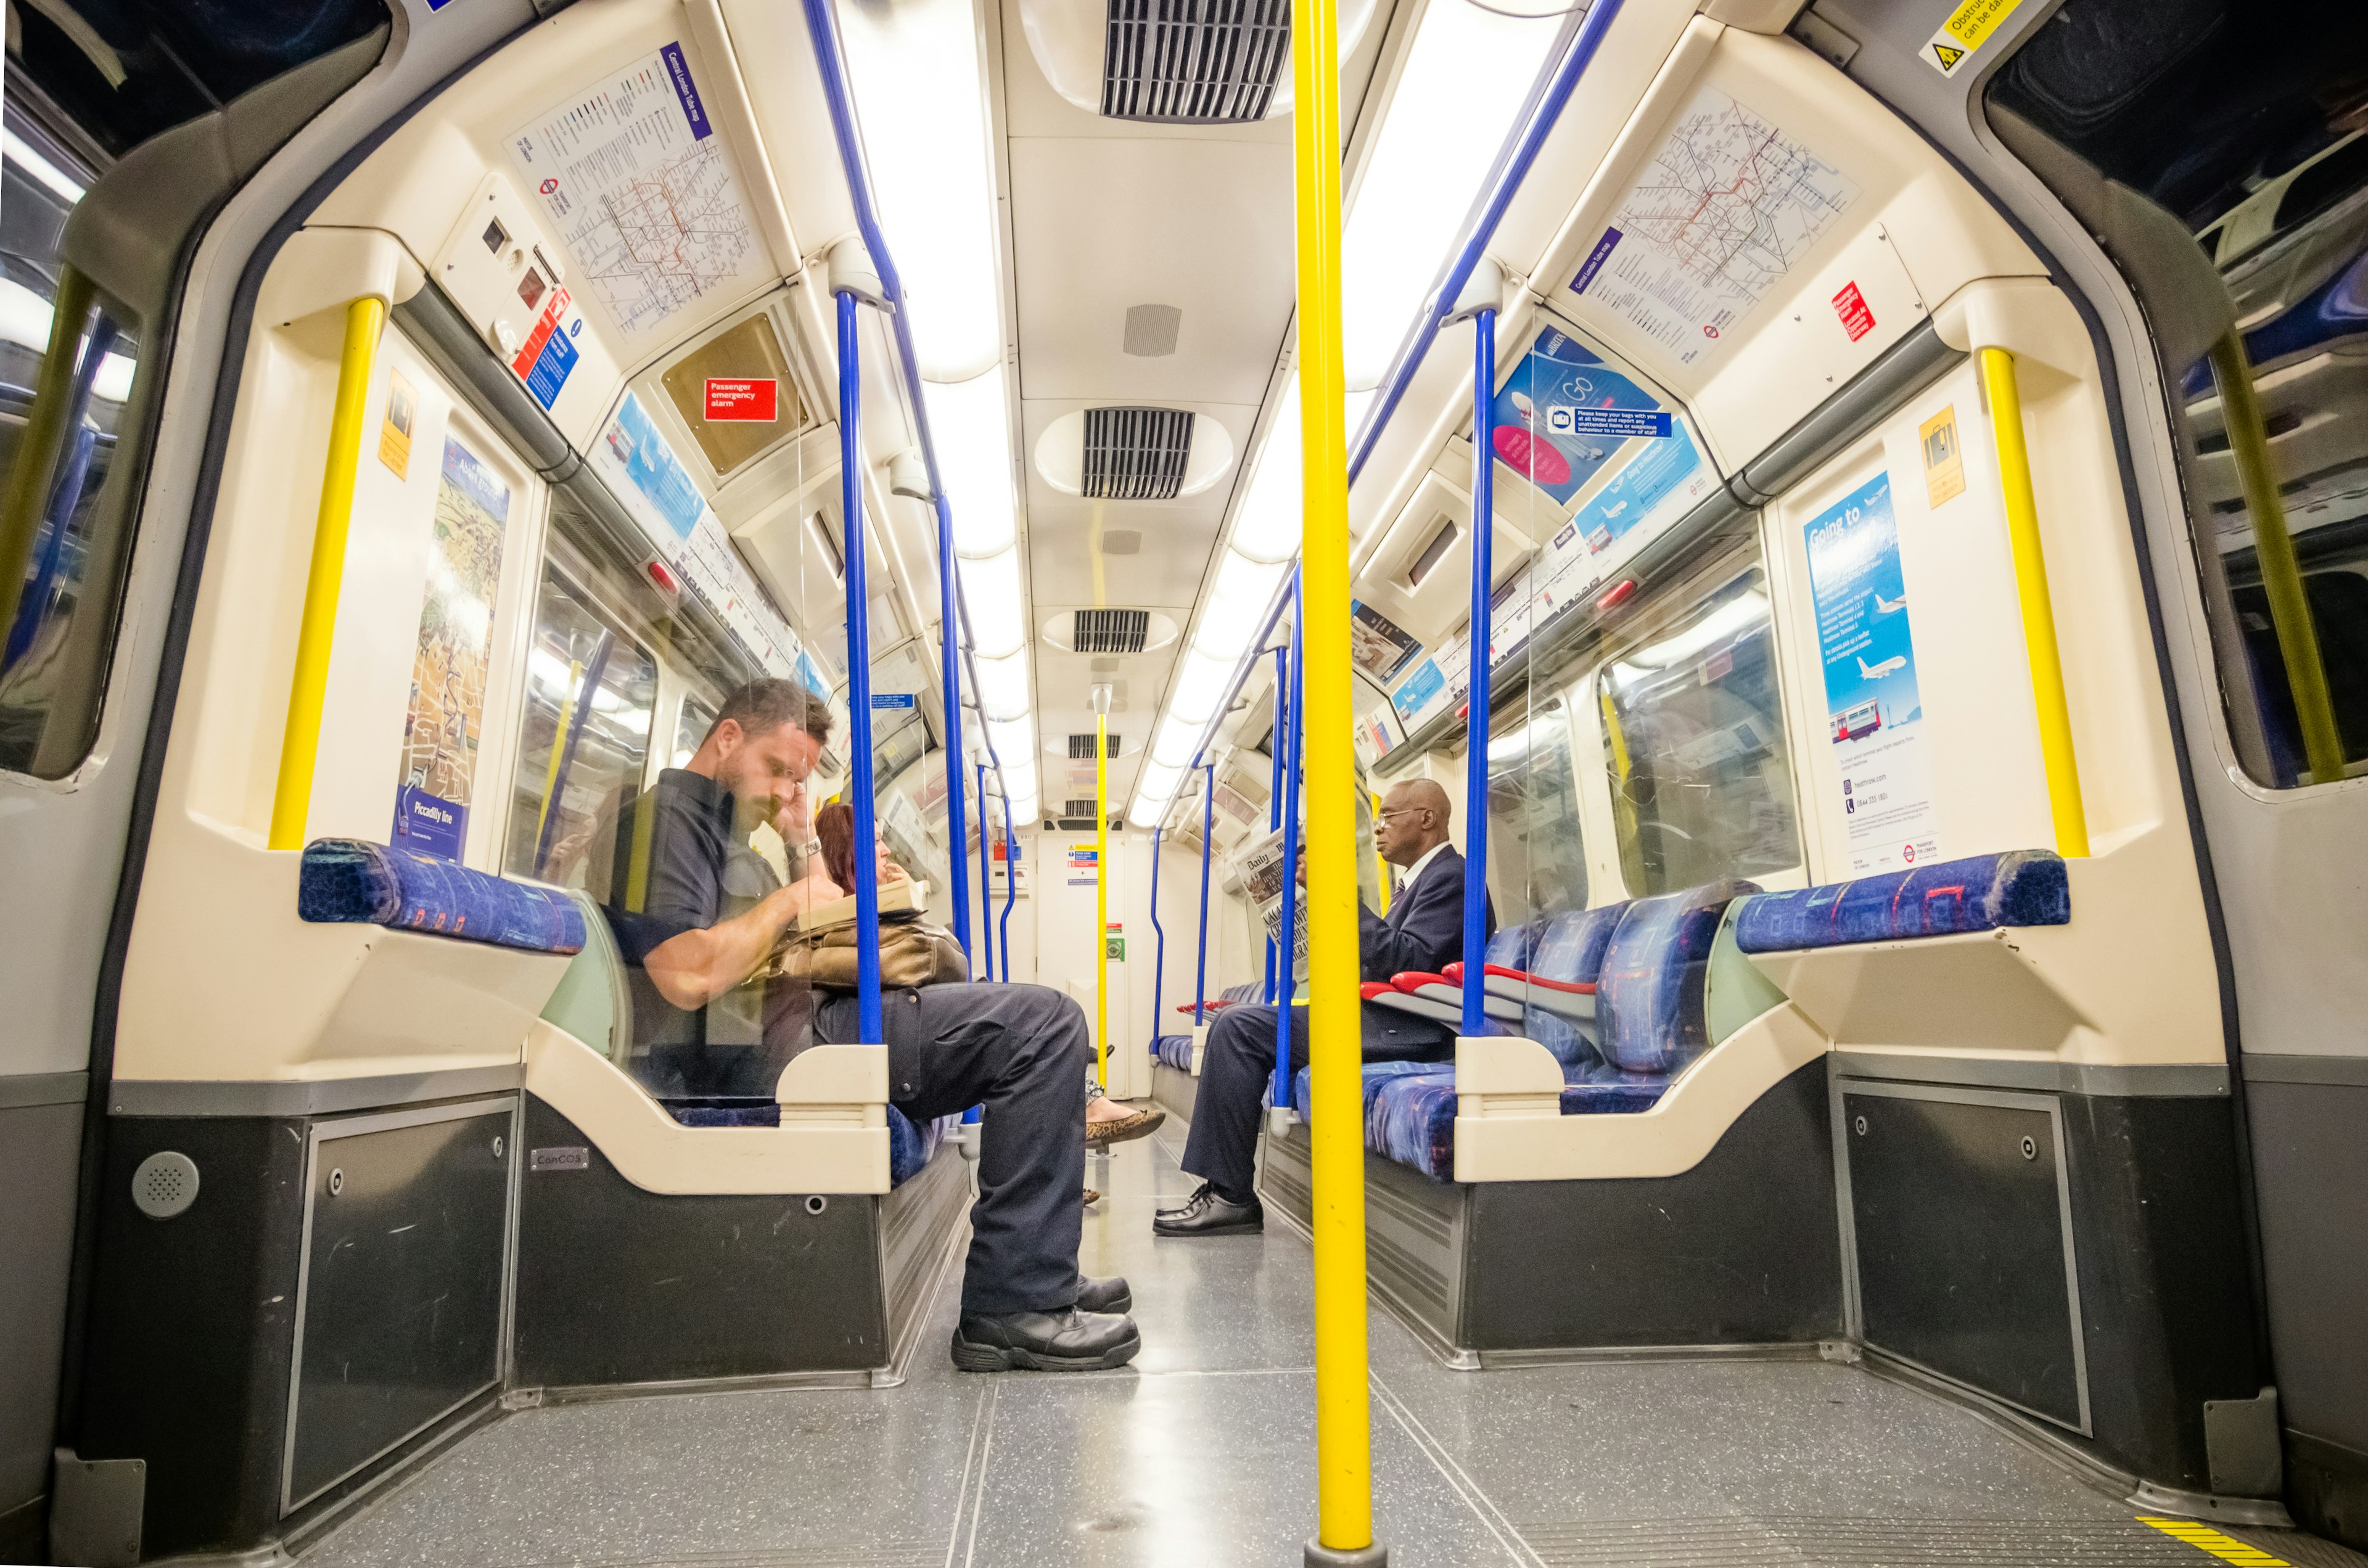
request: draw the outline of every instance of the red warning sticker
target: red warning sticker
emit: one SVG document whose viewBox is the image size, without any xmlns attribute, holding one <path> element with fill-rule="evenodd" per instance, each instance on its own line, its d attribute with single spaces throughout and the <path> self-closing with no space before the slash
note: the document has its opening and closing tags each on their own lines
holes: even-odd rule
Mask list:
<svg viewBox="0 0 2368 1568">
<path fill-rule="evenodd" d="M 1842 325 L 1852 342 L 1858 341 L 1875 326 L 1875 321 L 1856 283 L 1849 282 L 1831 300 Z"/>
<path fill-rule="evenodd" d="M 774 422 L 778 417 L 778 381 L 774 379 L 709 379 L 705 381 L 704 418 L 709 421 Z"/>
</svg>

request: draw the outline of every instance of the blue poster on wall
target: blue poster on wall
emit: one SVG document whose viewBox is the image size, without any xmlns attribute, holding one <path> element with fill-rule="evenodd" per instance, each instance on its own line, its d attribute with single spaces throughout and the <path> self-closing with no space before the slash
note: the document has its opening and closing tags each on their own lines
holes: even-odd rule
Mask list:
<svg viewBox="0 0 2368 1568">
<path fill-rule="evenodd" d="M 1806 526 L 1807 554 L 1832 745 L 1839 764 L 1840 803 L 1852 875 L 1911 865 L 1938 855 L 1937 817 L 1932 798 L 1915 652 L 1889 477 L 1886 472 L 1811 519 Z"/>
<path fill-rule="evenodd" d="M 1671 415 L 1656 398 L 1565 334 L 1550 328 L 1543 332 L 1495 398 L 1493 447 L 1497 459 L 1561 504 L 1567 504 L 1611 458 L 1632 439 L 1659 440 L 1678 433 Z"/>
<path fill-rule="evenodd" d="M 705 507 L 704 498 L 662 434 L 654 426 L 633 393 L 628 392 L 606 436 L 612 455 L 621 463 L 632 485 L 665 521 L 678 539 L 689 540 Z"/>
</svg>

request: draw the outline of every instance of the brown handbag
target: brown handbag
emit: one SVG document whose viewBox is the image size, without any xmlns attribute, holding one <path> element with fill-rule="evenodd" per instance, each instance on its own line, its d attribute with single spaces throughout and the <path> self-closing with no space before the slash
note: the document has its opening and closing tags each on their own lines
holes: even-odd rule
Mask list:
<svg viewBox="0 0 2368 1568">
<path fill-rule="evenodd" d="M 936 984 L 963 983 L 969 978 L 966 956 L 950 931 L 919 919 L 914 912 L 905 915 L 883 915 L 879 926 L 879 954 L 882 986 L 888 989 L 909 989 Z M 793 937 L 778 953 L 772 970 L 779 978 L 802 979 L 820 989 L 852 992 L 859 988 L 857 926 L 851 922 Z"/>
</svg>

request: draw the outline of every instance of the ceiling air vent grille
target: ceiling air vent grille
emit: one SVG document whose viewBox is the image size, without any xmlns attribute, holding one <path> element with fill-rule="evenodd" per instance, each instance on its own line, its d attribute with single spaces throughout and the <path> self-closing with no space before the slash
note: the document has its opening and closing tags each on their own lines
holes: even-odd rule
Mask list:
<svg viewBox="0 0 2368 1568">
<path fill-rule="evenodd" d="M 1109 654 L 1142 653 L 1146 645 L 1149 627 L 1149 612 L 1138 609 L 1082 609 L 1075 612 L 1072 628 L 1072 651 L 1078 653 Z"/>
<path fill-rule="evenodd" d="M 1190 451 L 1194 415 L 1190 412 L 1158 408 L 1124 407 L 1086 409 L 1082 494 L 1089 498 L 1130 500 L 1161 500 L 1176 498 L 1182 485 Z"/>
<path fill-rule="evenodd" d="M 1111 119 L 1178 123 L 1230 123 L 1259 120 L 1266 115 L 1289 53 L 1291 0 L 1108 0 L 1101 114 Z"/>
<path fill-rule="evenodd" d="M 1068 757 L 1073 760 L 1093 760 L 1095 754 L 1095 736 L 1093 733 L 1071 733 L 1068 739 Z M 1115 759 L 1121 752 L 1121 736 L 1114 733 L 1109 735 L 1109 756 Z M 1091 815 L 1089 804 L 1087 814 Z"/>
</svg>

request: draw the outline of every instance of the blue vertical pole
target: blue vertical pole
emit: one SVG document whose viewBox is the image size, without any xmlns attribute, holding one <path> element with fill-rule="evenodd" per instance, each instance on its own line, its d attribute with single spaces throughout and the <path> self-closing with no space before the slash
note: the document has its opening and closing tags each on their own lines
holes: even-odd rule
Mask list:
<svg viewBox="0 0 2368 1568">
<path fill-rule="evenodd" d="M 1010 983 L 1010 943 L 1008 923 L 1016 899 L 1017 871 L 1019 853 L 1015 837 L 1009 796 L 1007 792 L 1003 797 L 1006 836 L 1007 894 L 999 926 L 999 943 L 1002 954 L 1002 982 Z"/>
<path fill-rule="evenodd" d="M 1210 870 L 1210 849 L 1212 832 L 1213 788 L 1213 763 L 1204 766 L 1204 807 L 1199 925 L 1199 948 L 1196 961 L 1194 1019 L 1196 1027 L 1205 1022 L 1206 983 Z"/>
<path fill-rule="evenodd" d="M 1472 499 L 1471 602 L 1468 647 L 1467 773 L 1463 951 L 1463 968 L 1461 1033 L 1467 1038 L 1486 1034 L 1484 1007 L 1486 937 L 1486 864 L 1489 820 L 1488 760 L 1492 583 L 1494 335 L 1497 311 L 1484 308 L 1474 317 L 1474 451 L 1475 458 Z"/>
<path fill-rule="evenodd" d="M 942 492 L 936 496 L 940 608 L 941 674 L 946 764 L 949 858 L 953 934 L 968 958 L 972 948 L 967 862 L 962 851 L 967 828 L 964 795 L 968 783 L 961 769 L 963 757 L 958 633 L 959 618 L 951 508 Z M 982 845 L 985 841 L 984 811 L 981 807 Z"/>
<path fill-rule="evenodd" d="M 860 381 L 858 298 L 844 290 L 837 294 L 839 432 L 841 451 L 850 765 L 849 801 L 853 815 L 860 1042 L 884 1043 L 879 958 L 877 865 L 869 660 L 862 454 L 860 442 Z"/>
<path fill-rule="evenodd" d="M 1287 699 L 1286 691 L 1289 665 L 1284 648 L 1274 649 L 1275 658 L 1272 731 L 1270 740 L 1269 832 L 1281 827 L 1283 792 L 1285 736 L 1293 705 Z M 1266 941 L 1265 1004 L 1277 1006 L 1277 947 L 1271 937 Z M 1279 999 L 1287 1003 L 1287 994 Z"/>
<path fill-rule="evenodd" d="M 1280 980 L 1276 1028 L 1276 1056 L 1271 1103 L 1278 1110 L 1291 1107 L 1291 1025 L 1296 988 L 1296 928 L 1299 892 L 1297 872 L 1300 838 L 1297 797 L 1302 764 L 1304 676 L 1302 630 L 1304 619 L 1304 579 L 1295 568 L 1292 582 L 1292 626 L 1289 648 L 1288 756 L 1281 774 L 1288 798 L 1281 796 L 1284 839 L 1282 897 L 1281 907 Z"/>
<path fill-rule="evenodd" d="M 1150 918 L 1156 936 L 1153 1025 L 1149 1036 L 1152 1052 L 1156 1055 L 1162 1020 L 1161 1006 L 1161 993 L 1164 971 L 1164 928 L 1159 919 L 1158 889 L 1162 840 L 1164 834 L 1164 822 L 1155 829 L 1151 881 Z"/>
<path fill-rule="evenodd" d="M 994 959 L 995 943 L 992 922 L 987 918 L 987 902 L 991 890 L 990 835 L 987 815 L 986 763 L 977 764 L 977 780 L 979 809 L 982 966 L 982 978 L 991 982 L 995 978 Z"/>
</svg>

